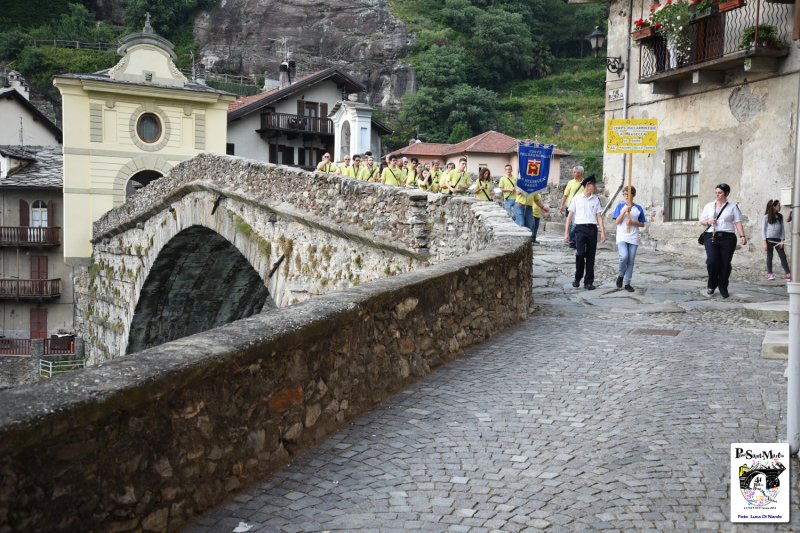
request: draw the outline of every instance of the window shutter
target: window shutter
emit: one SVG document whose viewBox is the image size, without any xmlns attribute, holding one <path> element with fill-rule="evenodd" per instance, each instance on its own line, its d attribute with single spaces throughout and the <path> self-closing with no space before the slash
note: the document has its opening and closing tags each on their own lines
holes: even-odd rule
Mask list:
<svg viewBox="0 0 800 533">
<path fill-rule="evenodd" d="M 328 104 L 326 103 L 321 103 L 319 104 L 320 108 L 320 118 L 324 120 L 328 119 Z"/>
<path fill-rule="evenodd" d="M 277 163 L 277 154 L 276 145 L 272 144 L 268 144 L 269 148 L 268 152 L 269 161 L 267 162 L 275 164 Z"/>
<path fill-rule="evenodd" d="M 19 205 L 19 218 L 21 227 L 26 227 L 30 225 L 30 213 L 29 204 L 24 200 L 20 198 Z"/>
<path fill-rule="evenodd" d="M 54 203 L 51 199 L 49 202 L 48 200 L 47 211 L 48 221 L 47 227 L 53 227 L 55 226 L 54 219 Z"/>
<path fill-rule="evenodd" d="M 297 103 L 297 115 L 300 116 L 304 116 L 305 101 L 303 100 L 298 100 Z"/>
</svg>

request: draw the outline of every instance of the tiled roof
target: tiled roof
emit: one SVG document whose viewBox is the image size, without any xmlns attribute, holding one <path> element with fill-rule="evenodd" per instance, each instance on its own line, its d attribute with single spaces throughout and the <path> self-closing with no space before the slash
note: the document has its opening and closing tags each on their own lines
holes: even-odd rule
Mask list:
<svg viewBox="0 0 800 533">
<path fill-rule="evenodd" d="M 465 153 L 498 153 L 502 154 L 513 153 L 517 152 L 518 140 L 505 134 L 491 130 L 456 144 L 424 143 L 414 143 L 392 152 L 399 155 L 416 156 L 447 156 Z M 554 147 L 554 155 L 565 156 L 570 154 Z"/>
<path fill-rule="evenodd" d="M 9 175 L 0 180 L 0 188 L 6 187 L 21 188 L 63 188 L 63 156 L 61 147 L 21 146 L 0 146 L 0 152 L 3 156 L 30 161 L 27 165 L 15 170 Z"/>
<path fill-rule="evenodd" d="M 163 89 L 186 90 L 201 93 L 211 93 L 228 96 L 235 96 L 234 94 L 226 91 L 215 89 L 207 85 L 190 80 L 182 87 L 177 87 L 153 83 L 147 83 L 117 80 L 110 77 L 107 72 L 111 69 L 108 69 L 90 74 L 83 74 L 73 73 L 61 74 L 57 77 L 84 80 L 102 81 L 117 84 L 129 85 L 140 87 L 158 87 Z"/>
<path fill-rule="evenodd" d="M 333 67 L 314 72 L 299 78 L 286 87 L 274 89 L 255 95 L 238 99 L 230 104 L 228 110 L 228 121 L 234 120 L 253 111 L 259 110 L 273 102 L 280 100 L 307 87 L 331 78 L 336 78 L 340 83 L 345 85 L 350 92 L 362 92 L 366 90 L 364 86 L 337 68 Z"/>
</svg>

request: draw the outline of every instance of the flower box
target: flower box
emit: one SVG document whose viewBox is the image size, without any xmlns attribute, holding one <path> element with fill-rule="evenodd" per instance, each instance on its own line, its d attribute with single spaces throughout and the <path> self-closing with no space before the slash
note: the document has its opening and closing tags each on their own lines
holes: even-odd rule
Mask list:
<svg viewBox="0 0 800 533">
<path fill-rule="evenodd" d="M 742 7 L 746 4 L 745 0 L 720 0 L 718 7 L 719 12 L 723 12 L 731 10 Z"/>
<path fill-rule="evenodd" d="M 653 36 L 655 32 L 652 26 L 648 26 L 640 29 L 634 30 L 631 34 L 631 38 L 635 41 L 639 41 Z"/>
</svg>

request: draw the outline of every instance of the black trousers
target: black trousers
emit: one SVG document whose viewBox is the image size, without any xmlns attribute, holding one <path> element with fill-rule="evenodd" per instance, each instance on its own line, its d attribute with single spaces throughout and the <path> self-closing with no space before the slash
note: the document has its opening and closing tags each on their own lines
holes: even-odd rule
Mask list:
<svg viewBox="0 0 800 533">
<path fill-rule="evenodd" d="M 706 233 L 704 242 L 707 258 L 706 262 L 708 274 L 708 279 L 707 288 L 712 289 L 720 288 L 727 290 L 732 267 L 731 266 L 732 259 L 736 248 L 737 241 L 735 233 L 727 232 L 716 232 L 714 239 L 711 233 Z"/>
<path fill-rule="evenodd" d="M 767 239 L 767 255 L 766 260 L 768 273 L 773 273 L 772 264 L 773 266 L 773 249 L 778 255 L 782 266 L 786 274 L 790 273 L 790 270 L 785 252 L 783 247 L 778 247 L 775 245 L 781 242 L 777 239 L 771 240 Z"/>
<path fill-rule="evenodd" d="M 584 285 L 594 284 L 594 267 L 598 236 L 598 227 L 594 224 L 575 224 L 575 231 L 576 255 L 576 267 L 575 280 L 579 281 L 584 277 Z"/>
</svg>

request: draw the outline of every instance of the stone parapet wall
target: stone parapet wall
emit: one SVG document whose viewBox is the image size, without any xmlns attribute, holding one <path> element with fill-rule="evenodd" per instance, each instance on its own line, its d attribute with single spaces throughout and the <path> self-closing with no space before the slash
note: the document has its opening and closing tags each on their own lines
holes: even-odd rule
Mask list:
<svg viewBox="0 0 800 533">
<path fill-rule="evenodd" d="M 33 370 L 34 366 L 30 356 L 19 356 L 13 355 L 11 356 L 0 356 L 0 389 L 26 383 L 33 381 Z"/>
<path fill-rule="evenodd" d="M 165 208 L 173 195 L 183 187 L 199 186 L 197 182 L 213 183 L 218 188 L 285 212 L 297 211 L 322 217 L 331 223 L 343 225 L 382 238 L 387 242 L 423 253 L 427 247 L 425 210 L 426 196 L 399 188 L 373 184 L 326 173 L 314 173 L 291 167 L 278 166 L 241 158 L 208 154 L 204 154 L 177 166 L 167 175 L 144 188 L 124 204 L 101 217 L 94 225 L 95 240 L 127 228 Z"/>
<path fill-rule="evenodd" d="M 504 222 L 498 223 L 482 250 L 407 273 L 321 296 L 284 309 L 270 311 L 68 375 L 59 375 L 48 381 L 0 392 L 0 523 L 9 531 L 161 531 L 178 529 L 202 511 L 220 503 L 240 489 L 262 479 L 390 395 L 462 354 L 463 350 L 526 318 L 531 301 L 532 251 L 528 234 Z M 492 209 L 488 206 L 471 206 L 472 222 L 463 221 L 464 229 L 493 226 Z M 459 223 L 447 213 L 457 206 L 434 208 L 445 215 L 442 223 Z M 462 233 L 463 246 L 478 246 L 482 238 L 474 238 Z"/>
</svg>

